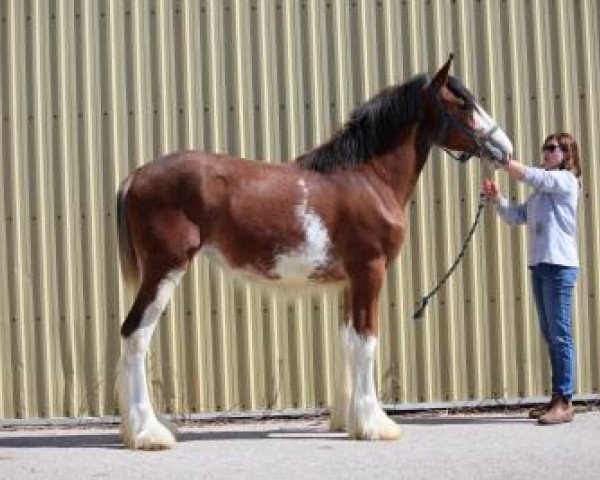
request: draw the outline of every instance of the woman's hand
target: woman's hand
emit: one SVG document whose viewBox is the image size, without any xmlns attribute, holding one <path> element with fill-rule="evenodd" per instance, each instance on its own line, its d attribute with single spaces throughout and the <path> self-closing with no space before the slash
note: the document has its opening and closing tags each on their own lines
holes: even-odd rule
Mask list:
<svg viewBox="0 0 600 480">
<path fill-rule="evenodd" d="M 524 177 L 525 166 L 515 158 L 511 156 L 507 162 L 500 167 L 508 173 L 511 178 L 520 181 L 522 181 Z"/>
<path fill-rule="evenodd" d="M 490 179 L 484 179 L 482 183 L 482 191 L 486 198 L 491 201 L 495 201 L 498 197 L 500 193 L 498 186 L 496 182 Z"/>
</svg>

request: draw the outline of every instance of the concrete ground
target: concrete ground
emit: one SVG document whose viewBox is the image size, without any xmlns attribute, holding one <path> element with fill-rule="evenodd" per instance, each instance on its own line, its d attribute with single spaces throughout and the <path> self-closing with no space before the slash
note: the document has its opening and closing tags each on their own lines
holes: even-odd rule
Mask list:
<svg viewBox="0 0 600 480">
<path fill-rule="evenodd" d="M 471 415 L 417 414 L 394 417 L 403 429 L 403 439 L 393 442 L 364 442 L 348 440 L 344 434 L 327 432 L 327 418 L 235 422 L 220 424 L 213 423 L 180 427 L 177 447 L 171 450 L 156 452 L 131 451 L 123 449 L 117 428 L 0 428 L 0 480 L 39 479 L 200 479 L 204 478 L 271 479 L 359 479 L 363 478 L 458 479 L 600 479 L 600 411 L 578 413 L 573 423 L 550 427 L 539 426 L 526 417 L 526 412 L 504 414 L 490 413 Z"/>
</svg>

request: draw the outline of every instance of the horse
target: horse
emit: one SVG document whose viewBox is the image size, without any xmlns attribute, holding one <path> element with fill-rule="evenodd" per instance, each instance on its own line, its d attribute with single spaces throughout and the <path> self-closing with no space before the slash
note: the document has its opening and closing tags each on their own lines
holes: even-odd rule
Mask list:
<svg viewBox="0 0 600 480">
<path fill-rule="evenodd" d="M 346 312 L 339 324 L 340 355 L 344 373 L 336 381 L 329 425 L 330 431 L 346 431 L 352 439 L 389 440 L 400 438 L 400 428 L 384 411 L 378 401 L 373 377 L 378 339 L 378 298 L 387 268 L 398 255 L 405 236 L 407 204 L 433 145 L 444 148 L 464 162 L 474 155 L 501 164 L 513 154 L 510 140 L 458 79 L 449 74 L 452 55 L 432 77 L 422 73 L 401 84 L 383 90 L 353 111 L 348 121 L 325 143 L 289 162 L 277 165 L 197 151 L 181 151 L 163 156 L 134 170 L 122 183 L 117 194 L 118 240 L 122 273 L 126 282 L 138 286 L 137 295 L 121 327 L 122 348 L 117 370 L 117 392 L 124 445 L 133 449 L 167 449 L 175 444 L 174 430 L 156 416 L 150 401 L 146 382 L 145 359 L 154 329 L 171 296 L 197 252 L 210 255 L 227 268 L 250 279 L 282 287 L 309 285 L 332 286 L 344 290 Z"/>
</svg>

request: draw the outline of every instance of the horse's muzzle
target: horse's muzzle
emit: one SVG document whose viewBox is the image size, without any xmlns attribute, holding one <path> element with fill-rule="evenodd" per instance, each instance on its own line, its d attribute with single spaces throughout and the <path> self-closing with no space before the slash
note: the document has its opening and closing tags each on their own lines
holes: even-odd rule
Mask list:
<svg viewBox="0 0 600 480">
<path fill-rule="evenodd" d="M 511 157 L 513 152 L 513 145 L 503 130 L 496 126 L 495 128 L 486 135 L 482 145 L 483 157 L 487 158 L 490 161 L 500 165 L 507 163 Z"/>
</svg>

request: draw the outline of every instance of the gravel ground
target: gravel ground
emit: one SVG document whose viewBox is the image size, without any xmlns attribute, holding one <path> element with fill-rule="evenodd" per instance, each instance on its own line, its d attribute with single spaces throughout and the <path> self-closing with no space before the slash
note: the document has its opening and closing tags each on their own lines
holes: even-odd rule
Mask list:
<svg viewBox="0 0 600 480">
<path fill-rule="evenodd" d="M 343 434 L 327 432 L 327 418 L 190 424 L 179 427 L 179 442 L 173 450 L 155 452 L 128 451 L 123 448 L 116 427 L 54 428 L 0 428 L 0 479 L 148 479 L 250 478 L 271 479 L 405 478 L 416 479 L 595 479 L 600 478 L 600 456 L 598 450 L 600 435 L 600 411 L 577 413 L 574 423 L 549 427 L 538 426 L 522 412 L 462 414 L 405 414 L 394 418 L 403 428 L 403 438 L 393 442 L 371 442 L 351 441 Z"/>
</svg>

